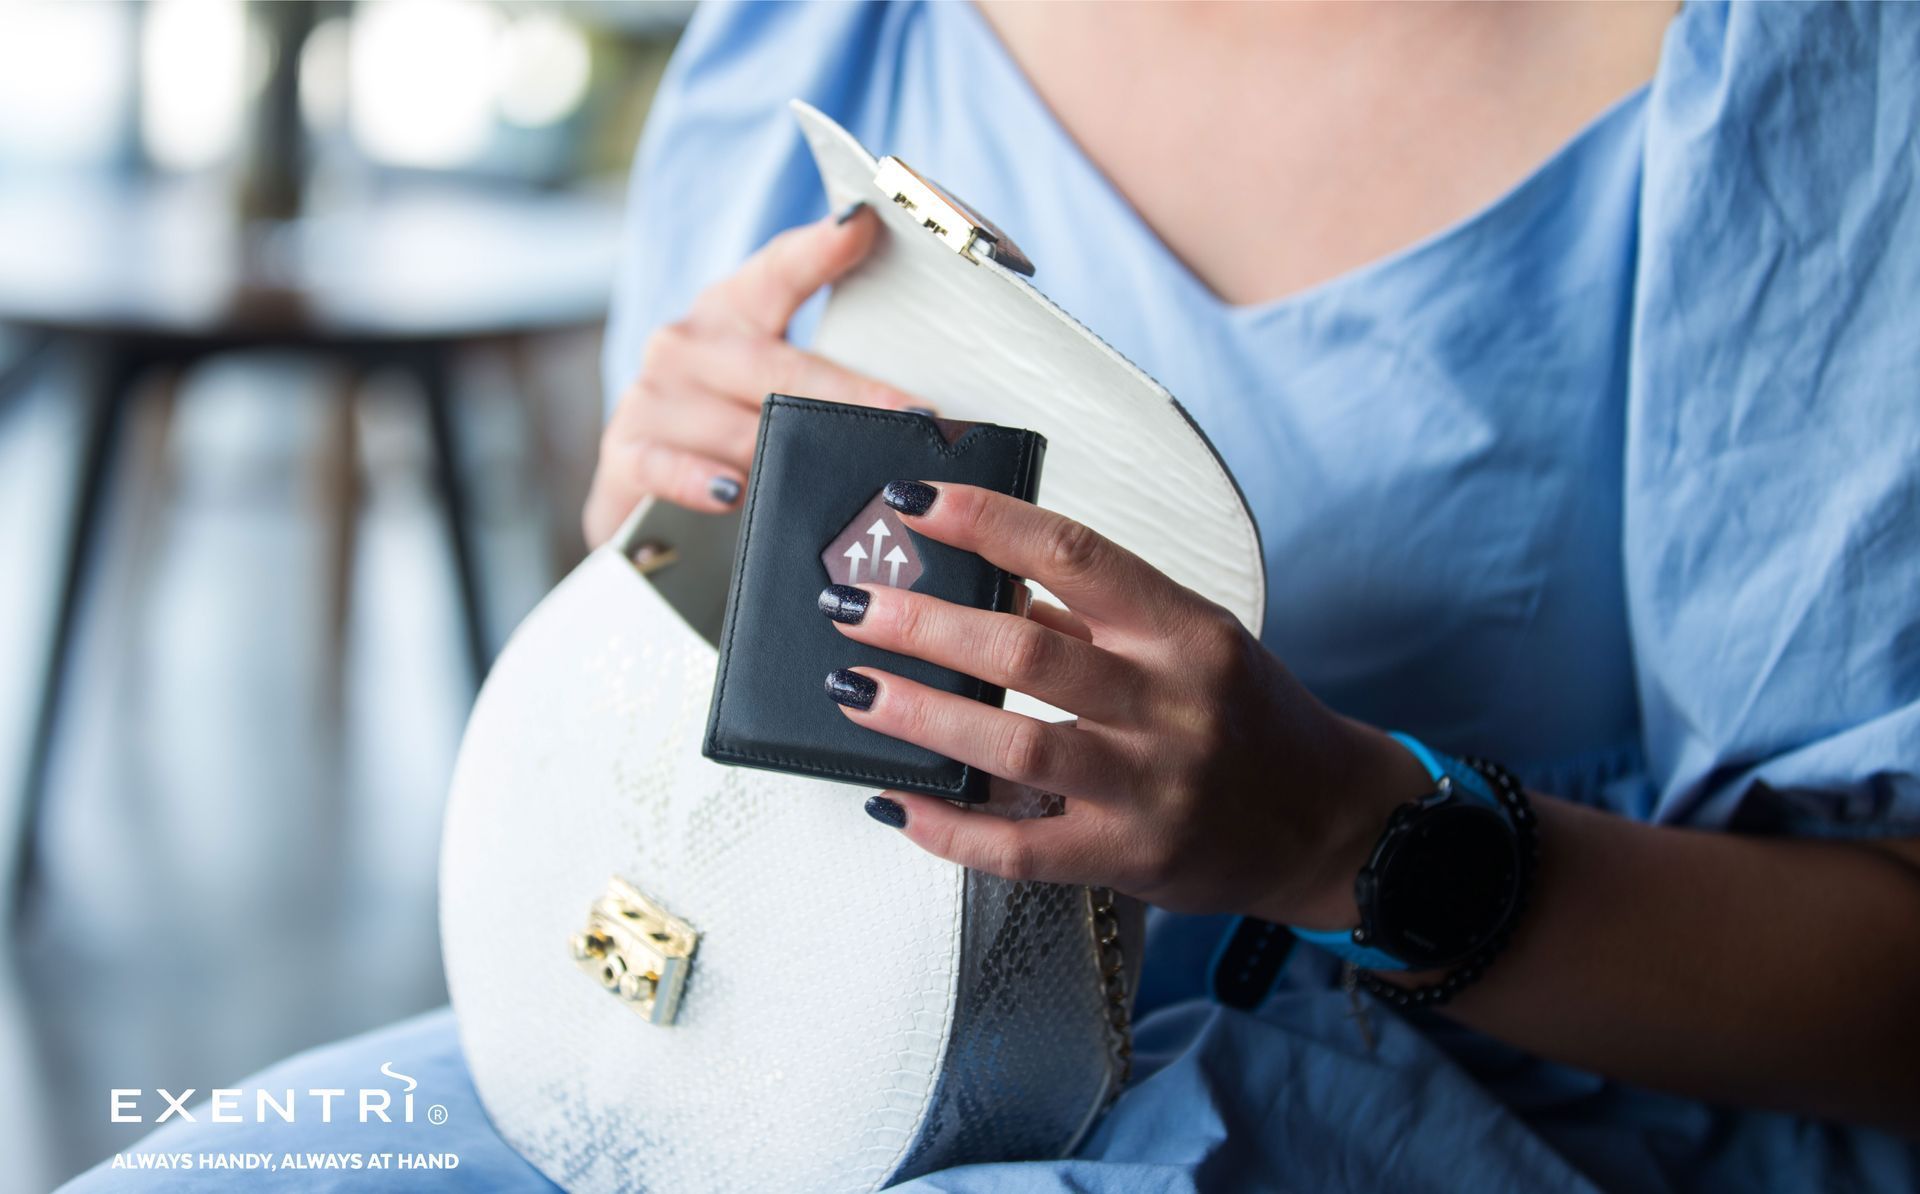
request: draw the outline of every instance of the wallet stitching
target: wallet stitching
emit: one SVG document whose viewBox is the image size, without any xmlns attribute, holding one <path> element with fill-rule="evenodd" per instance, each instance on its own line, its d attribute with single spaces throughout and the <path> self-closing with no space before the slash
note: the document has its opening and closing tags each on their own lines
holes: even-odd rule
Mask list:
<svg viewBox="0 0 1920 1194">
<path fill-rule="evenodd" d="M 879 783 L 907 785 L 944 792 L 964 792 L 976 768 L 953 759 L 961 767 L 957 780 L 950 785 L 918 776 L 904 776 L 851 769 L 798 760 L 723 743 L 717 729 L 708 739 L 709 753 L 739 760 L 770 763 L 802 769 L 808 773 Z M 999 438 L 1013 437 L 1021 443 L 1009 489 L 1025 478 L 1036 434 L 987 425 L 970 429 L 963 441 L 976 432 Z M 742 528 L 741 559 L 744 565 L 738 588 L 745 590 L 751 565 L 750 545 L 760 474 L 755 469 Z M 892 418 L 881 412 L 813 406 L 817 414 L 896 421 L 898 416 Z M 740 612 L 737 600 L 727 623 L 723 652 L 729 659 Z M 1006 591 L 1007 572 L 996 567 L 996 591 L 989 609 L 1001 613 L 1001 594 Z M 809 409 L 790 397 L 770 394 L 766 404 L 772 408 Z M 723 710 L 729 669 L 721 669 L 715 705 Z M 980 700 L 989 684 L 961 673 L 972 685 L 971 699 Z M 957 456 L 967 448 L 955 448 L 935 433 L 930 432 L 944 455 Z M 767 419 L 770 428 L 772 411 Z"/>
</svg>

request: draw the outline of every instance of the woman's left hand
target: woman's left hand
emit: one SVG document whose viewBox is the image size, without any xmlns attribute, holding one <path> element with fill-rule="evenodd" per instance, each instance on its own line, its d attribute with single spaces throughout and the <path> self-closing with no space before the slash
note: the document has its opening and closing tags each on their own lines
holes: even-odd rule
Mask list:
<svg viewBox="0 0 1920 1194">
<path fill-rule="evenodd" d="M 874 668 L 852 669 L 876 684 L 868 707 L 842 703 L 857 723 L 980 768 L 1000 779 L 992 803 L 1012 804 L 1011 784 L 1065 797 L 1063 815 L 1016 821 L 918 794 L 887 793 L 906 814 L 904 834 L 937 856 L 1009 878 L 1108 886 L 1178 912 L 1235 912 L 1314 929 L 1356 924 L 1352 882 L 1392 808 L 1432 787 L 1418 763 L 1385 734 L 1337 715 L 1318 701 L 1230 614 L 1079 523 L 994 492 L 965 485 L 893 484 L 888 497 L 917 533 L 983 557 L 1014 575 L 1035 579 L 1066 603 L 1067 610 L 1036 602 L 1031 617 L 970 609 L 906 590 L 868 585 L 865 615 L 846 623 L 859 598 L 839 604 L 846 636 L 1029 694 L 1077 716 L 1077 721 L 1047 723 L 940 691 Z M 900 494 L 924 499 L 930 488 L 935 498 L 918 516 Z"/>
</svg>

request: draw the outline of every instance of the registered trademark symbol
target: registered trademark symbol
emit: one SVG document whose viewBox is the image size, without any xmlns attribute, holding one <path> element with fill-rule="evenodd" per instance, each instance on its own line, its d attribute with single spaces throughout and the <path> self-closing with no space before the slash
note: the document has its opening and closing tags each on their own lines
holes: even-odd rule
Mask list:
<svg viewBox="0 0 1920 1194">
<path fill-rule="evenodd" d="M 430 1123 L 437 1125 L 444 1124 L 448 1118 L 448 1109 L 442 1104 L 432 1104 L 427 1111 L 427 1117 Z"/>
</svg>

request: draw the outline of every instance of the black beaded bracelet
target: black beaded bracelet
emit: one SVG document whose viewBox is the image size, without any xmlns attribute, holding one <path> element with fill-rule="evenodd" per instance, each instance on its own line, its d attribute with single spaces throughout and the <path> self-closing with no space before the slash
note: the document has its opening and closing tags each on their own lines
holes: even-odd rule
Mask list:
<svg viewBox="0 0 1920 1194">
<path fill-rule="evenodd" d="M 1498 764 L 1474 756 L 1461 759 L 1488 781 L 1515 828 L 1519 847 L 1518 893 L 1508 922 L 1479 950 L 1449 970 L 1441 980 L 1421 987 L 1404 987 L 1389 982 L 1366 970 L 1352 970 L 1354 986 L 1397 1008 L 1442 1006 L 1479 978 L 1506 945 L 1528 902 L 1538 861 L 1538 839 L 1535 815 L 1521 783 L 1509 772 Z"/>
</svg>

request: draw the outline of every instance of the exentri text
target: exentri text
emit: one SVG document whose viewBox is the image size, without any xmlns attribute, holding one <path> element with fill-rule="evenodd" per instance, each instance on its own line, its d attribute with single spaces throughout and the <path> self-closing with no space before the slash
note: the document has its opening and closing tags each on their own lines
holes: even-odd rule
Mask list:
<svg viewBox="0 0 1920 1194">
<path fill-rule="evenodd" d="M 351 1091 L 345 1088 L 311 1088 L 301 1093 L 293 1088 L 254 1090 L 250 1105 L 242 1088 L 211 1089 L 204 1104 L 188 1106 L 198 1091 L 192 1087 L 177 1093 L 157 1087 L 158 1108 L 142 1088 L 113 1088 L 109 1093 L 109 1119 L 114 1124 L 166 1123 L 172 1120 L 226 1124 L 285 1122 L 335 1122 L 336 1118 L 361 1122 L 415 1123 L 415 1093 L 418 1082 L 382 1063 L 380 1074 L 404 1086 L 397 1091 L 382 1086 L 364 1087 Z M 427 1119 L 436 1125 L 446 1120 L 446 1108 L 436 1104 L 427 1109 Z"/>
</svg>

